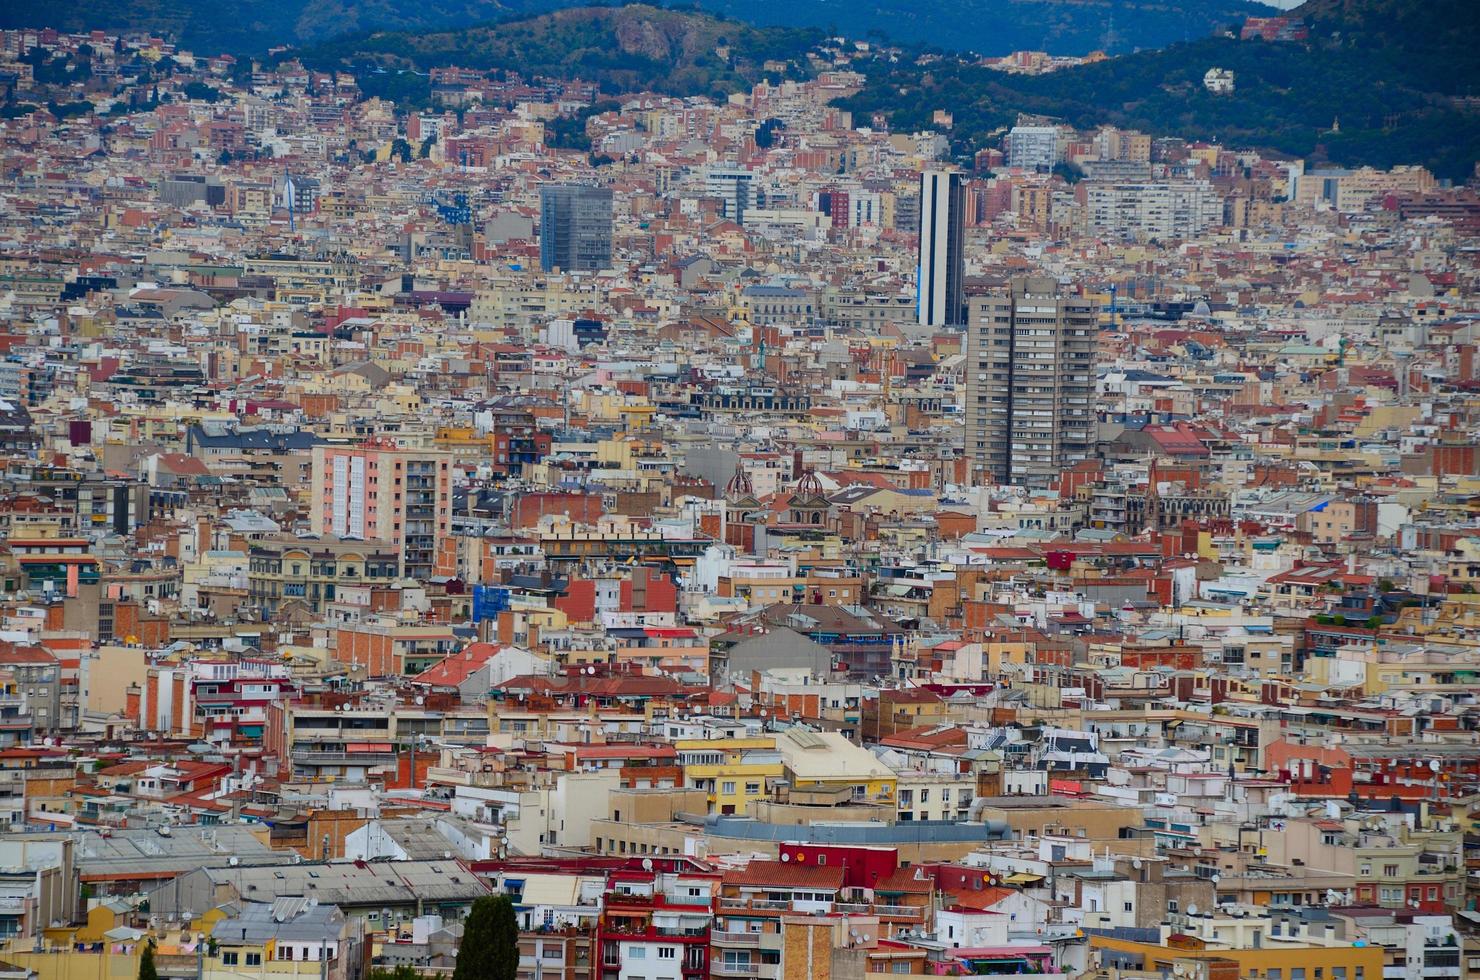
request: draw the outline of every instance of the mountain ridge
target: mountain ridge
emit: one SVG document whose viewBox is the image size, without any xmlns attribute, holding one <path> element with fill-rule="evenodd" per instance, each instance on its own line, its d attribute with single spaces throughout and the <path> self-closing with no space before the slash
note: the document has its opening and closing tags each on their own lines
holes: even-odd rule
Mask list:
<svg viewBox="0 0 1480 980">
<path fill-rule="evenodd" d="M 756 27 L 707 15 L 638 4 L 573 8 L 466 29 L 427 33 L 383 32 L 341 40 L 294 53 L 309 68 L 353 68 L 365 82 L 367 69 L 425 69 L 454 65 L 472 69 L 517 71 L 526 76 L 578 77 L 611 92 L 655 91 L 666 94 L 721 97 L 762 79 L 765 62 L 788 62 L 788 76 L 801 77 L 807 73 L 805 53 L 824 37 L 816 30 Z"/>
<path fill-rule="evenodd" d="M 940 0 L 926 5 L 910 0 L 759 0 L 699 0 L 688 7 L 758 25 L 842 31 L 858 38 L 881 31 L 895 41 L 996 55 L 1027 49 L 1079 55 L 1100 47 L 1116 52 L 1153 47 L 1206 34 L 1250 14 L 1274 11 L 1250 0 L 1190 0 L 1170 4 L 1160 0 Z M 199 54 L 259 54 L 278 45 L 314 45 L 349 36 L 391 30 L 431 32 L 464 28 L 586 4 L 553 0 L 425 0 L 413 5 L 383 0 L 104 0 L 85 6 L 53 0 L 13 0 L 0 6 L 0 27 L 49 27 L 74 31 L 95 28 L 160 32 Z"/>
</svg>

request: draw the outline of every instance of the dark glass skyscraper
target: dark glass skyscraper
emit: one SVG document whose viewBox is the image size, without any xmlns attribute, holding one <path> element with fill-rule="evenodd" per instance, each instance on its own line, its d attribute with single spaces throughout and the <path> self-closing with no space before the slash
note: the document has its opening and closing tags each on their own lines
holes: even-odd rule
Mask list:
<svg viewBox="0 0 1480 980">
<path fill-rule="evenodd" d="M 927 170 L 921 174 L 919 256 L 917 291 L 919 324 L 929 326 L 962 325 L 965 321 L 964 266 L 965 185 L 963 175 L 955 172 Z"/>
<path fill-rule="evenodd" d="M 613 216 L 611 189 L 580 185 L 552 185 L 541 188 L 540 260 L 543 271 L 595 271 L 609 268 L 611 263 Z"/>
</svg>

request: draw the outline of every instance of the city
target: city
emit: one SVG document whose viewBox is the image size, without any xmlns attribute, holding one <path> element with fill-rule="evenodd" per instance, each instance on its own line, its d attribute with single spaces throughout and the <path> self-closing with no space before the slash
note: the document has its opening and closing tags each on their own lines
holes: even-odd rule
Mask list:
<svg viewBox="0 0 1480 980">
<path fill-rule="evenodd" d="M 678 8 L 575 8 L 444 35 L 388 33 L 218 53 L 148 29 L 7 27 L 0 43 L 0 979 L 304 977 L 325 980 L 866 980 L 887 975 L 1040 976 L 1046 980 L 1468 980 L 1480 977 L 1480 171 L 1467 135 L 1480 101 L 1456 93 L 1422 111 L 1469 119 L 1429 155 L 1404 157 L 1416 115 L 1393 112 L 1381 151 L 1359 105 L 1299 136 L 1208 139 L 1203 122 L 1270 84 L 1247 66 L 1326 43 L 1321 0 L 1144 58 L 1233 51 L 1225 61 L 1188 60 L 1183 129 L 1060 115 L 1046 92 L 1138 62 L 1118 48 L 939 53 L 870 35 L 750 26 Z"/>
</svg>

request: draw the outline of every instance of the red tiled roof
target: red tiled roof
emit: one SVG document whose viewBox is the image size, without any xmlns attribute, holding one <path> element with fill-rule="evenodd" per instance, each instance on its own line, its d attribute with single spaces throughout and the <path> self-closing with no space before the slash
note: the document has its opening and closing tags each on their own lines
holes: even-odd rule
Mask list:
<svg viewBox="0 0 1480 980">
<path fill-rule="evenodd" d="M 723 880 L 726 885 L 752 885 L 833 890 L 840 889 L 844 881 L 844 870 L 840 867 L 819 867 L 779 861 L 757 860 L 749 863 L 746 868 L 726 873 Z"/>
<path fill-rule="evenodd" d="M 461 651 L 438 662 L 414 677 L 412 683 L 441 687 L 454 687 L 466 681 L 470 676 L 488 663 L 503 647 L 495 643 L 471 643 Z"/>
</svg>

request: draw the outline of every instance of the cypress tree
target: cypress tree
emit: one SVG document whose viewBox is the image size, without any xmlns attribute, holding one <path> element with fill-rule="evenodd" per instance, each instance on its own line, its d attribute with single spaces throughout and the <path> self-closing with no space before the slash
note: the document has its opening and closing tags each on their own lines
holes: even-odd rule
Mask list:
<svg viewBox="0 0 1480 980">
<path fill-rule="evenodd" d="M 516 980 L 519 965 L 518 930 L 513 904 L 507 895 L 481 897 L 474 902 L 465 925 L 452 980 Z"/>
</svg>

